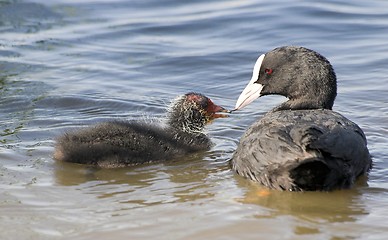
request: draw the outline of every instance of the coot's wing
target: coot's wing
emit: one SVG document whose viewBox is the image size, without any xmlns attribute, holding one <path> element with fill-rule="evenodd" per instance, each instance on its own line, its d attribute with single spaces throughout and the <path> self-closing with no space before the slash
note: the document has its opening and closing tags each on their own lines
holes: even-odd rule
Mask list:
<svg viewBox="0 0 388 240">
<path fill-rule="evenodd" d="M 339 187 L 349 187 L 357 176 L 366 172 L 370 167 L 371 161 L 366 144 L 366 139 L 361 129 L 355 124 L 341 115 L 329 110 L 299 110 L 297 111 L 281 111 L 268 113 L 259 121 L 253 124 L 241 138 L 240 143 L 232 159 L 232 167 L 241 175 L 259 182 L 268 187 L 278 189 L 316 189 L 327 190 Z"/>
<path fill-rule="evenodd" d="M 267 114 L 263 118 L 252 125 L 241 138 L 239 145 L 232 158 L 232 167 L 239 174 L 243 176 L 259 182 L 268 187 L 283 190 L 294 189 L 295 187 L 292 180 L 289 175 L 290 169 L 295 168 L 302 161 L 309 159 L 316 159 L 318 154 L 316 151 L 306 151 L 305 145 L 301 144 L 299 141 L 307 139 L 298 138 L 297 132 L 303 132 L 307 124 L 297 125 L 292 123 L 296 121 L 290 116 L 280 115 L 276 112 Z"/>
<path fill-rule="evenodd" d="M 313 142 L 308 146 L 312 149 L 316 149 L 329 159 L 336 159 L 336 161 L 342 161 L 347 167 L 347 169 L 354 179 L 360 175 L 366 173 L 371 167 L 372 161 L 367 146 L 367 141 L 363 132 L 356 124 L 340 115 L 336 113 L 337 124 L 331 127 L 330 130 L 322 134 L 316 141 Z"/>
</svg>

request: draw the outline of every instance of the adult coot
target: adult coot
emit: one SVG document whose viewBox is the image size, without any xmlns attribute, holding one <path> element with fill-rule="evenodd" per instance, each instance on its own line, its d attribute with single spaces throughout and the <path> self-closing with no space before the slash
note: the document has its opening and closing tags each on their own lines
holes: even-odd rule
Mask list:
<svg viewBox="0 0 388 240">
<path fill-rule="evenodd" d="M 191 92 L 177 98 L 171 105 L 168 111 L 166 126 L 155 125 L 148 122 L 122 121 L 116 121 L 103 123 L 77 132 L 65 134 L 58 139 L 54 155 L 55 159 L 62 161 L 86 164 L 90 164 L 108 168 L 130 166 L 150 162 L 167 160 L 179 157 L 202 150 L 208 150 L 211 146 L 211 141 L 203 132 L 205 126 L 214 119 L 227 116 L 218 112 L 229 112 L 225 109 L 216 105 L 208 98 L 201 94 Z"/>
<path fill-rule="evenodd" d="M 366 174 L 371 167 L 372 163 L 364 133 L 356 124 L 338 113 L 331 110 L 336 96 L 336 75 L 330 63 L 326 58 L 314 51 L 302 47 L 284 46 L 273 50 L 259 57 L 254 67 L 252 79 L 240 95 L 236 104 L 236 111 L 247 105 L 260 96 L 275 94 L 286 96 L 289 100 L 276 107 L 251 126 L 241 138 L 238 147 L 233 156 L 231 162 L 232 168 L 239 174 L 274 189 L 295 191 L 300 190 L 322 190 L 326 191 L 351 187 L 357 177 Z"/>
</svg>

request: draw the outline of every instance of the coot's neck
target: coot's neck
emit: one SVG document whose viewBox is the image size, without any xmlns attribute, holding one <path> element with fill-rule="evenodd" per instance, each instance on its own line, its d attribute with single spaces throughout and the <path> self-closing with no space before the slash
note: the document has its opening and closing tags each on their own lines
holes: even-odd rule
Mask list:
<svg viewBox="0 0 388 240">
<path fill-rule="evenodd" d="M 323 75 L 316 80 L 298 81 L 300 82 L 304 82 L 305 85 L 296 87 L 291 85 L 288 92 L 279 94 L 288 98 L 289 100 L 281 104 L 272 110 L 274 111 L 283 110 L 296 110 L 319 109 L 332 109 L 337 92 L 336 79 L 334 71 L 331 71 L 329 76 Z"/>
<path fill-rule="evenodd" d="M 291 110 L 301 110 L 320 109 L 327 109 L 332 110 L 332 108 L 334 100 L 332 102 L 330 101 L 326 102 L 328 103 L 322 102 L 317 102 L 317 100 L 313 99 L 291 99 L 287 101 L 274 108 L 272 111 Z"/>
</svg>

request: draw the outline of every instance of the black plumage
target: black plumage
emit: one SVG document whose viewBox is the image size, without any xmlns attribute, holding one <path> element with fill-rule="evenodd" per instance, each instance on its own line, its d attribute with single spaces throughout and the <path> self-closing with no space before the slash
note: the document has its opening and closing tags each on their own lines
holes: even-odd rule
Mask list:
<svg viewBox="0 0 388 240">
<path fill-rule="evenodd" d="M 215 118 L 226 116 L 216 112 L 228 112 L 225 109 L 216 105 L 208 98 L 202 94 L 194 93 L 188 93 L 176 99 L 170 107 L 167 116 L 167 122 L 165 126 L 143 121 L 115 121 L 98 124 L 98 125 L 75 132 L 65 134 L 58 138 L 54 155 L 55 160 L 95 165 L 108 168 L 136 165 L 151 162 L 168 160 L 177 158 L 195 152 L 207 150 L 211 147 L 211 141 L 203 132 L 206 125 Z"/>
<path fill-rule="evenodd" d="M 276 107 L 252 125 L 248 129 L 241 138 L 238 147 L 231 160 L 231 166 L 238 174 L 258 182 L 270 188 L 282 190 L 331 190 L 351 187 L 358 177 L 367 173 L 371 167 L 372 161 L 368 150 L 366 137 L 360 127 L 340 114 L 331 110 L 336 96 L 336 76 L 332 67 L 327 59 L 314 51 L 300 47 L 282 47 L 273 50 L 261 57 L 262 62 L 258 61 L 259 66 L 255 66 L 254 76 L 251 81 L 241 95 L 236 105 L 236 109 L 240 109 L 248 104 L 258 97 L 271 94 L 278 94 L 289 98 L 289 100 Z"/>
</svg>

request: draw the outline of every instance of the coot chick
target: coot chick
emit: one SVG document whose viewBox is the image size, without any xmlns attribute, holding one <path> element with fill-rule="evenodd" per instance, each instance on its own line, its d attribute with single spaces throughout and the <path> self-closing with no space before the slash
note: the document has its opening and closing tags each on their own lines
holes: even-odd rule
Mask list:
<svg viewBox="0 0 388 240">
<path fill-rule="evenodd" d="M 371 167 L 372 161 L 367 146 L 366 138 L 360 127 L 340 114 L 331 110 L 337 93 L 336 75 L 329 61 L 317 52 L 302 47 L 284 46 L 273 50 L 259 57 L 254 67 L 252 78 L 238 99 L 235 110 L 241 109 L 259 97 L 272 94 L 282 95 L 289 99 L 266 114 L 259 120 L 249 127 L 241 138 L 237 149 L 231 159 L 231 166 L 238 174 L 274 189 L 295 191 L 312 190 L 330 191 L 336 189 L 350 188 L 358 177 L 366 174 Z"/>
<path fill-rule="evenodd" d="M 117 121 L 102 123 L 90 128 L 87 128 L 77 132 L 65 134 L 58 139 L 54 155 L 54 158 L 61 161 L 95 165 L 106 168 L 122 167 L 151 162 L 167 160 L 177 158 L 195 152 L 207 150 L 211 147 L 211 141 L 203 132 L 205 126 L 216 118 L 225 117 L 227 116 L 218 112 L 229 112 L 225 109 L 216 105 L 208 98 L 202 94 L 190 92 L 176 99 L 169 108 L 167 115 L 167 121 L 166 126 L 155 125 L 148 122 L 130 121 Z"/>
</svg>

